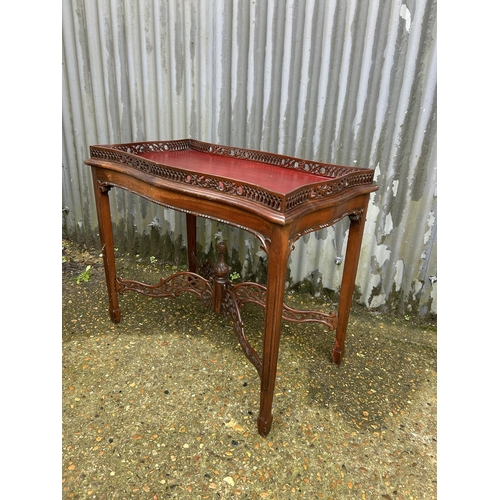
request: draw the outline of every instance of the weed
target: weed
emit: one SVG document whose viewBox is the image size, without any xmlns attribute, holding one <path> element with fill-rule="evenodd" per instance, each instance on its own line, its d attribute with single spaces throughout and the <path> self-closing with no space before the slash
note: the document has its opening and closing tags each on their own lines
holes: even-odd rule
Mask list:
<svg viewBox="0 0 500 500">
<path fill-rule="evenodd" d="M 233 282 L 237 281 L 241 277 L 239 273 L 238 272 L 234 272 L 229 275 L 229 277 L 231 282 Z"/>
<path fill-rule="evenodd" d="M 81 281 L 88 282 L 90 278 L 90 271 L 91 267 L 89 264 L 84 271 L 77 277 L 77 284 L 80 284 Z"/>
</svg>

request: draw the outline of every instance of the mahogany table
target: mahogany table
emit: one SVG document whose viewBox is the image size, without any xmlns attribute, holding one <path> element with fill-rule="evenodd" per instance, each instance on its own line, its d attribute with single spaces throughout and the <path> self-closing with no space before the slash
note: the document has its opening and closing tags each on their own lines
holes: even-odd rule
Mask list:
<svg viewBox="0 0 500 500">
<path fill-rule="evenodd" d="M 332 355 L 334 363 L 340 364 L 344 354 L 344 345 L 369 197 L 378 188 L 373 182 L 374 170 L 321 163 L 265 152 L 206 143 L 191 139 L 182 140 L 90 146 L 90 158 L 84 162 L 92 168 L 111 319 L 115 322 L 121 321 L 117 294 L 130 289 L 153 297 L 174 297 L 185 292 L 194 293 L 199 301 L 232 319 L 237 337 L 244 353 L 257 370 L 261 380 L 260 407 L 257 425 L 260 434 L 266 437 L 272 426 L 272 408 L 282 319 L 299 322 L 313 321 L 323 323 L 336 333 Z M 122 188 L 163 206 L 186 213 L 188 258 L 188 271 L 176 273 L 154 285 L 116 277 L 112 224 L 108 194 L 112 187 Z M 346 216 L 350 218 L 350 226 L 337 314 L 295 310 L 283 304 L 288 259 L 296 240 L 305 234 L 334 224 Z M 247 230 L 258 238 L 268 258 L 267 287 L 249 282 L 232 285 L 227 277 L 229 269 L 223 258 L 226 250 L 224 243 L 218 245 L 218 262 L 210 265 L 200 263 L 196 257 L 196 216 L 213 219 Z M 240 309 L 247 301 L 263 306 L 265 321 L 262 354 L 258 354 L 249 343 L 245 335 Z"/>
</svg>

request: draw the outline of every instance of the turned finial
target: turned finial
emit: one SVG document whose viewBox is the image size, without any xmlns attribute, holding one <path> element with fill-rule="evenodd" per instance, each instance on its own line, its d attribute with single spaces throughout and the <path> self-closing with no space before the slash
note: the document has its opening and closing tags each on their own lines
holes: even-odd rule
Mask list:
<svg viewBox="0 0 500 500">
<path fill-rule="evenodd" d="M 214 267 L 214 272 L 217 278 L 221 278 L 225 277 L 229 271 L 229 267 L 227 265 L 225 261 L 225 254 L 227 247 L 224 242 L 220 242 L 217 246 L 218 256 L 218 260 Z"/>
</svg>

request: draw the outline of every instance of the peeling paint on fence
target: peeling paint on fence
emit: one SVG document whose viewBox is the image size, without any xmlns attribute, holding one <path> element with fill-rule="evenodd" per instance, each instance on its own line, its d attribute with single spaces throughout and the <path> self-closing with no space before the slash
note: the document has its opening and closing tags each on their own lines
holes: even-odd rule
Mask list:
<svg viewBox="0 0 500 500">
<path fill-rule="evenodd" d="M 372 195 L 357 279 L 356 300 L 369 307 L 400 312 L 414 311 L 422 315 L 437 312 L 436 227 L 437 223 L 436 190 L 436 0 L 381 1 L 367 0 L 287 0 L 239 1 L 219 0 L 146 0 L 139 2 L 74 0 L 63 3 L 63 211 L 63 232 L 69 237 L 92 246 L 98 246 L 97 220 L 89 168 L 84 165 L 90 144 L 175 139 L 191 137 L 205 141 L 263 150 L 328 162 L 374 168 L 380 190 Z M 126 251 L 180 261 L 185 253 L 185 215 L 167 210 L 128 193 L 112 190 L 112 207 L 117 245 Z M 288 285 L 308 281 L 315 293 L 339 289 L 348 230 L 348 220 L 334 226 L 308 235 L 297 241 L 289 262 Z M 211 253 L 215 236 L 228 240 L 231 264 L 243 275 L 262 278 L 266 260 L 257 240 L 247 232 L 205 220 L 198 220 L 199 252 Z"/>
</svg>

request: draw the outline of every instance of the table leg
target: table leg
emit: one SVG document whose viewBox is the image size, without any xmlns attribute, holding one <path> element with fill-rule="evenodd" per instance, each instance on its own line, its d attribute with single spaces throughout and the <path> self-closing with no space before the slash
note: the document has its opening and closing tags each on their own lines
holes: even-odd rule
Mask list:
<svg viewBox="0 0 500 500">
<path fill-rule="evenodd" d="M 110 208 L 108 193 L 111 187 L 107 186 L 100 186 L 96 180 L 94 180 L 95 193 L 96 199 L 100 238 L 102 247 L 103 260 L 109 300 L 109 310 L 112 321 L 116 323 L 120 322 L 121 312 L 119 307 L 116 286 L 116 268 L 114 250 L 114 246 Z"/>
<path fill-rule="evenodd" d="M 332 352 L 332 358 L 334 363 L 338 365 L 340 364 L 344 355 L 344 344 L 355 285 L 355 280 L 360 253 L 367 208 L 368 198 L 361 213 L 357 213 L 349 216 L 351 222 L 349 231 L 345 262 L 340 293 L 338 311 L 338 319 L 335 342 Z"/>
<path fill-rule="evenodd" d="M 197 241 L 196 240 L 196 215 L 186 213 L 187 239 L 188 264 L 188 268 L 190 272 L 196 272 L 197 267 L 195 258 Z"/>
<path fill-rule="evenodd" d="M 265 437 L 270 431 L 273 419 L 272 412 L 272 405 L 274 393 L 281 327 L 286 272 L 290 248 L 286 231 L 280 227 L 275 230 L 275 234 L 271 240 L 268 252 L 267 293 L 266 302 L 262 362 L 260 406 L 260 411 L 257 423 L 259 433 Z"/>
</svg>

